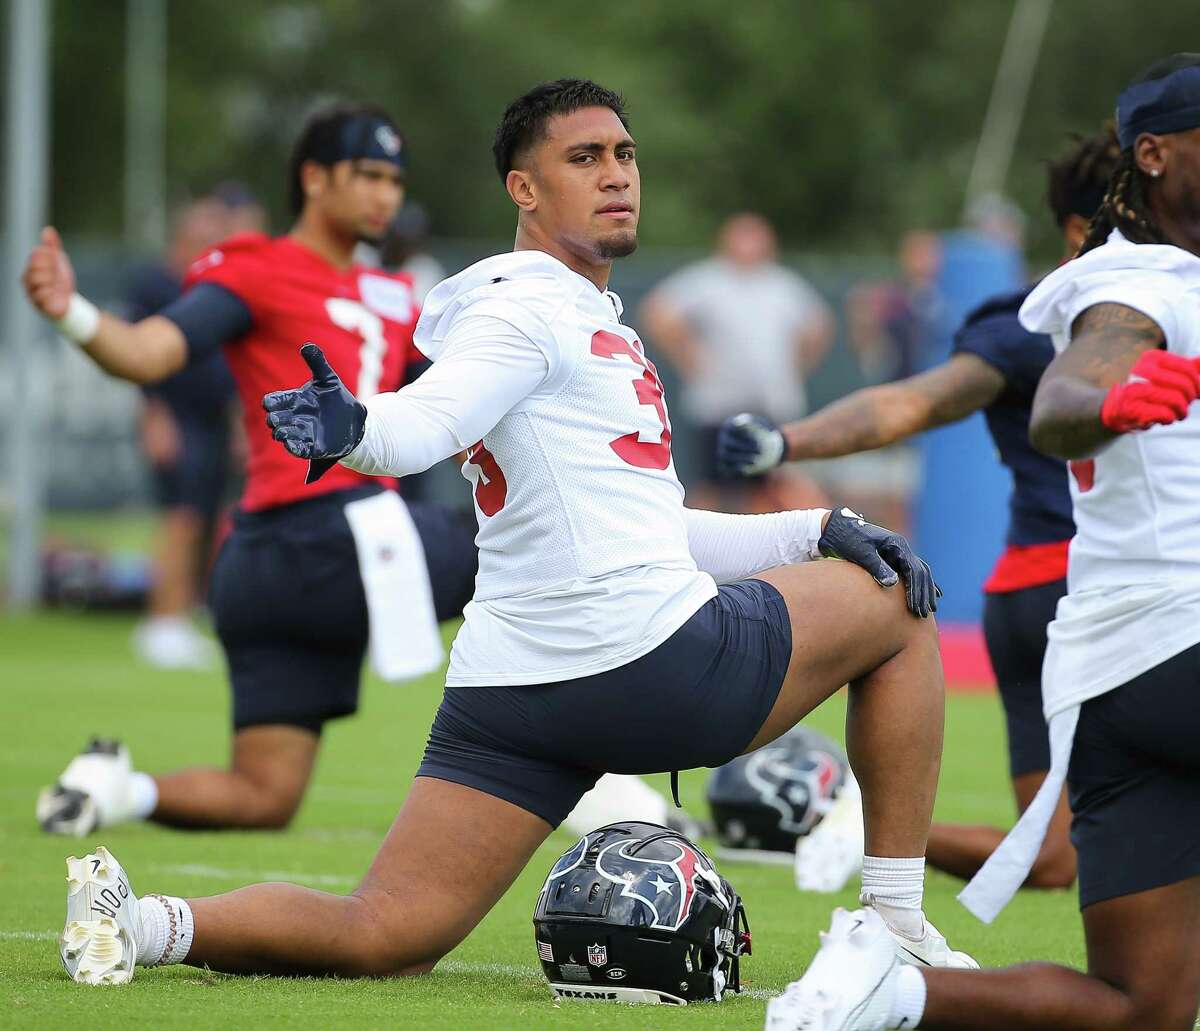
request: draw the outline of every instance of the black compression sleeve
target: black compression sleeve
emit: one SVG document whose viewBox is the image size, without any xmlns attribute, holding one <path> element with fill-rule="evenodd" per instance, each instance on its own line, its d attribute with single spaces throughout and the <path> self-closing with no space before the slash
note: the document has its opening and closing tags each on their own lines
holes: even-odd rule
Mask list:
<svg viewBox="0 0 1200 1031">
<path fill-rule="evenodd" d="M 225 343 L 239 338 L 251 329 L 253 321 L 250 311 L 242 300 L 224 287 L 211 283 L 200 283 L 157 313 L 177 324 L 186 339 L 188 351 L 188 364 L 194 364 L 211 356 Z"/>
</svg>

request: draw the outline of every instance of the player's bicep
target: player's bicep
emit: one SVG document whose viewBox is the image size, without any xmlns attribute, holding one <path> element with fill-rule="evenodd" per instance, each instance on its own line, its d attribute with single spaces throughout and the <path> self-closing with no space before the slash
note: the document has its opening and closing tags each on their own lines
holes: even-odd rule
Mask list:
<svg viewBox="0 0 1200 1031">
<path fill-rule="evenodd" d="M 1156 321 L 1134 308 L 1118 303 L 1100 303 L 1088 307 L 1077 316 L 1072 324 L 1070 344 L 1052 362 L 1043 378 L 1043 385 L 1069 379 L 1104 390 L 1125 379 L 1140 353 L 1165 346 L 1165 337 L 1162 329 Z"/>
</svg>

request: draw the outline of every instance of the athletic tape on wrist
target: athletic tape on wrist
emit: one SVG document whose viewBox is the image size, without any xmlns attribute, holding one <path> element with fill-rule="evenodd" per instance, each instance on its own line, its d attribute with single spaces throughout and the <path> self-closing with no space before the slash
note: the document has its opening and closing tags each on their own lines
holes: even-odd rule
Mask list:
<svg viewBox="0 0 1200 1031">
<path fill-rule="evenodd" d="M 54 323 L 61 334 L 81 346 L 85 346 L 97 335 L 100 319 L 100 309 L 78 293 L 72 293 L 65 315 Z"/>
</svg>

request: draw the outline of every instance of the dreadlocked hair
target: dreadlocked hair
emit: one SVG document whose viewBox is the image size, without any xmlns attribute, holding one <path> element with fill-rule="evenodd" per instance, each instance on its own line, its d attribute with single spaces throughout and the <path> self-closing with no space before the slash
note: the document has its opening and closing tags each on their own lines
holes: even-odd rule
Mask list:
<svg viewBox="0 0 1200 1031">
<path fill-rule="evenodd" d="M 1090 222 L 1100 208 L 1121 153 L 1113 122 L 1109 119 L 1099 132 L 1086 136 L 1070 134 L 1071 148 L 1061 156 L 1047 163 L 1047 202 L 1061 230 L 1072 216 L 1078 216 Z"/>
<path fill-rule="evenodd" d="M 1123 150 L 1114 169 L 1101 205 L 1089 225 L 1088 233 L 1078 253 L 1081 255 L 1105 243 L 1114 227 L 1130 242 L 1140 244 L 1161 244 L 1169 242 L 1151 214 L 1147 193 L 1148 176 L 1138 168 L 1133 148 Z"/>
</svg>

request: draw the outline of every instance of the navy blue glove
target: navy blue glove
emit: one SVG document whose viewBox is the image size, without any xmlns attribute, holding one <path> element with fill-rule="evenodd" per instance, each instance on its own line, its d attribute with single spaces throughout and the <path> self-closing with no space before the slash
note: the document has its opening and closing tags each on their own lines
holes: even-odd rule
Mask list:
<svg viewBox="0 0 1200 1031">
<path fill-rule="evenodd" d="M 903 577 L 907 593 L 907 606 L 914 615 L 925 618 L 937 609 L 937 599 L 943 593 L 934 580 L 930 567 L 915 554 L 906 538 L 899 534 L 868 522 L 847 508 L 833 510 L 818 543 L 818 549 L 823 556 L 840 558 L 858 565 L 867 570 L 881 586 L 892 587 Z"/>
<path fill-rule="evenodd" d="M 329 364 L 324 354 L 316 344 L 310 342 L 301 346 L 300 353 L 314 377 L 298 389 L 277 391 L 266 394 L 262 401 L 263 408 L 269 413 L 266 420 L 274 438 L 296 457 L 310 460 L 305 484 L 316 481 L 341 458 L 353 451 L 364 435 L 367 410 L 348 390 Z"/>
<path fill-rule="evenodd" d="M 718 431 L 716 449 L 717 468 L 721 475 L 751 477 L 763 474 L 781 463 L 786 454 L 786 442 L 780 430 L 768 419 L 748 413 L 742 413 L 725 420 Z"/>
</svg>

